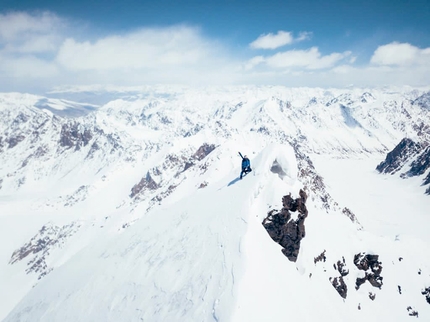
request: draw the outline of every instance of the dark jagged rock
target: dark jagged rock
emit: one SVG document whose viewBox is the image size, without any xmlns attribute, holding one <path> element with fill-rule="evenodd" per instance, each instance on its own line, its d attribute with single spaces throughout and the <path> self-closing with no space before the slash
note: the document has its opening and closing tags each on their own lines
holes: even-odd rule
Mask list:
<svg viewBox="0 0 430 322">
<path fill-rule="evenodd" d="M 421 291 L 422 295 L 424 295 L 428 304 L 430 304 L 430 287 L 425 288 L 422 292 Z"/>
<path fill-rule="evenodd" d="M 388 153 L 386 159 L 375 168 L 381 173 L 393 174 L 400 170 L 410 158 L 416 155 L 420 152 L 422 148 L 420 144 L 415 142 L 408 138 L 404 138 L 392 151 Z"/>
<path fill-rule="evenodd" d="M 325 255 L 326 251 L 325 249 L 322 253 L 315 258 L 314 259 L 314 264 L 316 264 L 316 263 L 321 261 L 325 262 L 326 261 L 326 257 Z"/>
<path fill-rule="evenodd" d="M 424 152 L 417 157 L 417 159 L 412 162 L 410 170 L 406 173 L 409 176 L 418 176 L 424 174 L 430 167 L 430 146 L 428 146 L 424 151 Z M 425 180 L 425 182 L 428 181 L 426 184 L 430 183 L 430 172 L 429 174 Z"/>
<path fill-rule="evenodd" d="M 430 109 L 430 92 L 426 92 L 428 93 L 425 93 L 413 101 L 413 104 L 416 105 L 417 105 L 425 109 Z"/>
<path fill-rule="evenodd" d="M 312 192 L 311 196 L 312 200 L 317 200 L 322 203 L 323 206 L 327 211 L 336 209 L 338 205 L 327 191 L 326 187 L 324 183 L 323 179 L 317 172 L 310 157 L 302 151 L 301 146 L 301 142 L 307 140 L 305 136 L 301 135 L 296 138 L 289 141 L 295 152 L 297 162 L 298 170 L 298 177 L 303 184 L 306 190 Z"/>
<path fill-rule="evenodd" d="M 75 234 L 79 230 L 80 225 L 76 223 L 72 223 L 63 227 L 55 226 L 49 223 L 43 226 L 35 236 L 27 243 L 17 250 L 13 252 L 9 264 L 11 265 L 24 260 L 28 260 L 26 272 L 27 274 L 34 273 L 38 274 L 38 279 L 40 279 L 49 273 L 53 269 L 48 267 L 47 260 L 48 257 L 53 248 L 60 248 L 68 238 Z"/>
<path fill-rule="evenodd" d="M 344 277 L 336 277 L 334 278 L 330 278 L 330 282 L 331 282 L 333 286 L 337 291 L 342 298 L 346 299 L 347 295 L 347 286 L 344 281 L 343 278 Z"/>
<path fill-rule="evenodd" d="M 39 146 L 34 153 L 30 154 L 23 162 L 21 167 L 24 167 L 28 165 L 29 161 L 33 158 L 39 158 L 45 156 L 48 151 L 48 147 L 46 146 Z"/>
<path fill-rule="evenodd" d="M 25 136 L 21 135 L 16 135 L 18 136 L 11 137 L 6 141 L 8 144 L 8 148 L 12 148 L 14 147 L 25 139 Z"/>
<path fill-rule="evenodd" d="M 376 296 L 376 294 L 371 292 L 369 292 L 369 297 L 373 302 L 375 300 Z"/>
<path fill-rule="evenodd" d="M 358 290 L 361 285 L 367 281 L 374 287 L 381 288 L 383 284 L 383 277 L 380 275 L 382 271 L 382 264 L 378 260 L 380 255 L 374 255 L 362 253 L 354 255 L 354 263 L 358 269 L 365 271 L 365 276 L 362 278 L 356 278 L 356 289 Z"/>
<path fill-rule="evenodd" d="M 354 255 L 354 263 L 357 267 L 358 269 L 367 271 L 370 267 L 373 270 L 374 267 L 378 267 L 380 264 L 378 260 L 379 259 L 379 255 L 374 255 L 362 253 L 361 253 Z"/>
<path fill-rule="evenodd" d="M 194 163 L 192 162 L 186 162 L 184 167 L 183 171 L 185 171 L 194 165 Z"/>
<path fill-rule="evenodd" d="M 82 129 L 80 124 L 75 122 L 70 124 L 63 124 L 61 129 L 60 136 L 60 146 L 68 148 L 76 147 L 74 148 L 78 151 L 82 146 L 86 146 L 91 140 L 93 136 L 91 130 L 86 128 Z"/>
<path fill-rule="evenodd" d="M 423 182 L 423 186 L 424 185 L 430 184 L 430 171 L 424 180 Z M 430 190 L 430 187 L 429 188 Z"/>
<path fill-rule="evenodd" d="M 340 274 L 342 277 L 347 275 L 349 274 L 349 270 L 346 266 L 345 258 L 343 257 L 342 256 L 342 261 L 339 260 L 337 263 L 337 269 Z"/>
<path fill-rule="evenodd" d="M 197 150 L 193 156 L 193 158 L 199 161 L 200 161 L 206 157 L 209 154 L 216 148 L 214 144 L 209 144 L 205 143 Z"/>
<path fill-rule="evenodd" d="M 417 311 L 415 310 L 410 306 L 408 306 L 407 309 L 409 316 L 414 316 L 418 318 L 419 315 Z"/>
<path fill-rule="evenodd" d="M 307 195 L 303 190 L 300 190 L 300 198 L 292 199 L 291 194 L 287 195 L 282 198 L 283 206 L 282 210 L 279 212 L 276 210 L 271 210 L 263 221 L 263 225 L 272 239 L 283 247 L 282 252 L 290 261 L 296 261 L 299 253 L 301 239 L 305 238 L 305 229 L 304 222 L 308 214 L 305 204 L 306 203 Z M 290 211 L 294 212 L 298 210 L 299 214 L 297 220 L 292 220 Z"/>
<path fill-rule="evenodd" d="M 350 219 L 351 221 L 352 222 L 356 224 L 362 229 L 362 227 L 358 220 L 356 216 L 349 208 L 345 207 L 342 209 L 342 213 Z"/>
<path fill-rule="evenodd" d="M 133 198 L 142 191 L 146 189 L 153 190 L 155 190 L 159 188 L 159 186 L 154 180 L 150 174 L 151 173 L 147 172 L 146 176 L 140 180 L 140 182 L 134 186 L 131 190 L 130 198 Z"/>
</svg>

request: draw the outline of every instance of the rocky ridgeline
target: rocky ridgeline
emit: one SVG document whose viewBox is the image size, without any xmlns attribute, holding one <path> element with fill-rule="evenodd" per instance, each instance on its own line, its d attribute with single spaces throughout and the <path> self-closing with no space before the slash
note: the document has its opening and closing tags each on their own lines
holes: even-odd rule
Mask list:
<svg viewBox="0 0 430 322">
<path fill-rule="evenodd" d="M 275 209 L 271 210 L 263 221 L 262 224 L 273 240 L 283 247 L 282 252 L 289 260 L 295 262 L 297 259 L 299 253 L 301 240 L 305 237 L 305 228 L 304 223 L 308 213 L 306 206 L 307 194 L 302 190 L 299 191 L 300 198 L 293 199 L 290 194 L 285 196 L 282 198 L 283 208 L 279 211 Z M 299 214 L 297 220 L 291 219 L 291 212 L 296 212 L 297 210 Z"/>
<path fill-rule="evenodd" d="M 207 157 L 216 147 L 214 144 L 209 144 L 205 143 L 197 149 L 194 153 L 190 155 L 185 152 L 180 155 L 168 154 L 161 165 L 150 169 L 142 179 L 131 188 L 130 198 L 134 199 L 138 201 L 148 196 L 152 197 L 150 205 L 161 201 L 175 190 L 182 180 L 179 177 L 182 173 L 194 167 L 198 166 L 198 169 L 203 172 L 207 171 L 208 164 L 200 162 Z M 163 182 L 163 173 L 172 172 L 174 178 L 168 178 L 168 182 Z"/>
<path fill-rule="evenodd" d="M 340 210 L 340 206 L 331 196 L 327 190 L 322 176 L 320 176 L 315 168 L 311 159 L 307 154 L 302 151 L 300 140 L 296 139 L 291 139 L 291 145 L 294 149 L 297 162 L 298 170 L 297 176 L 301 183 L 304 184 L 305 190 L 309 191 L 309 197 L 311 200 L 321 204 L 323 209 L 327 212 Z M 363 228 L 353 211 L 346 207 L 345 207 L 340 211 L 349 218 L 357 227 L 359 229 Z"/>
<path fill-rule="evenodd" d="M 416 156 L 422 149 L 421 144 L 415 142 L 408 138 L 404 138 L 392 151 L 388 153 L 385 160 L 379 164 L 376 168 L 380 173 L 393 174 L 401 170 L 402 168 L 411 158 Z"/>
<path fill-rule="evenodd" d="M 50 254 L 54 249 L 63 247 L 62 246 L 66 243 L 67 239 L 74 235 L 79 230 L 80 226 L 77 222 L 72 223 L 61 227 L 53 225 L 49 223 L 43 226 L 35 236 L 27 243 L 13 253 L 9 262 L 12 265 L 22 261 L 26 261 L 28 266 L 26 270 L 27 274 L 33 273 L 38 275 L 38 279 L 40 279 L 52 271 L 53 267 L 49 267 L 47 260 Z"/>
<path fill-rule="evenodd" d="M 430 142 L 425 141 L 415 142 L 408 138 L 404 138 L 392 151 L 388 153 L 386 159 L 379 164 L 376 168 L 380 173 L 390 174 L 394 174 L 401 171 L 400 177 L 405 179 L 409 177 L 420 176 L 424 176 L 427 171 L 427 175 L 423 179 L 422 185 L 429 185 L 425 192 L 430 195 Z"/>
</svg>

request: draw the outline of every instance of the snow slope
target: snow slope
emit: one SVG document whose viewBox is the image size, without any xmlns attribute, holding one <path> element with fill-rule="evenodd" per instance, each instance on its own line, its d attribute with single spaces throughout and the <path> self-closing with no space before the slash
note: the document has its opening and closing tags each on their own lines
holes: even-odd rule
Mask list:
<svg viewBox="0 0 430 322">
<path fill-rule="evenodd" d="M 421 124 L 428 122 L 430 110 L 422 106 L 423 91 L 353 90 L 335 90 L 244 87 L 198 91 L 190 89 L 158 90 L 112 101 L 86 116 L 70 120 L 34 107 L 35 101 L 22 103 L 26 96 L 3 96 L 0 141 L 0 230 L 2 241 L 0 249 L 0 317 L 8 321 L 264 321 L 282 321 L 286 319 L 345 321 L 377 320 L 406 321 L 414 311 L 422 321 L 430 320 L 430 307 L 422 293 L 430 284 L 430 262 L 426 253 L 430 242 L 425 230 L 429 223 L 430 203 L 418 176 L 405 180 L 376 173 L 375 167 L 403 137 L 409 136 L 425 143 L 429 134 Z M 306 230 L 297 261 L 291 263 L 281 252 L 281 246 L 273 242 L 261 223 L 270 209 L 280 209 L 282 196 L 292 193 L 295 198 L 302 187 L 308 193 Z M 367 282 L 356 289 L 356 279 L 368 274 L 354 265 L 354 257 L 361 253 L 379 255 L 383 279 L 381 289 Z M 348 291 L 343 299 L 332 284 L 334 278 L 339 278 L 338 261 L 344 262 L 350 274 L 342 276 Z M 249 155 L 254 170 L 242 180 L 238 180 L 240 160 L 237 150 Z M 275 161 L 283 169 L 274 173 L 271 169 Z M 345 206 L 353 212 L 346 217 Z"/>
</svg>

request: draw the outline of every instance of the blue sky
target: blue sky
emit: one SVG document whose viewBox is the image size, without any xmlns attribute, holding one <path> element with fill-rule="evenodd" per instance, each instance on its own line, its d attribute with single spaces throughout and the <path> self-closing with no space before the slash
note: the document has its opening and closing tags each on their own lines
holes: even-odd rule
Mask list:
<svg viewBox="0 0 430 322">
<path fill-rule="evenodd" d="M 0 5 L 0 87 L 4 90 L 47 90 L 57 86 L 98 84 L 133 85 L 168 83 L 199 84 L 275 84 L 291 86 L 315 86 L 326 87 L 400 85 L 430 85 L 430 0 L 376 1 L 245 1 L 239 0 L 203 1 L 147 1 L 125 0 L 121 1 L 1 0 Z"/>
</svg>

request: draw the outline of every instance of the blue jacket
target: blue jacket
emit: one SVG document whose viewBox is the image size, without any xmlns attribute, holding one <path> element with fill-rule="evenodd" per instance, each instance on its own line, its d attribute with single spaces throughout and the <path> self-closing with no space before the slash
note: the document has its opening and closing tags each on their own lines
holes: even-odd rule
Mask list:
<svg viewBox="0 0 430 322">
<path fill-rule="evenodd" d="M 243 158 L 242 163 L 242 168 L 244 169 L 250 166 L 250 160 L 247 158 Z"/>
</svg>

